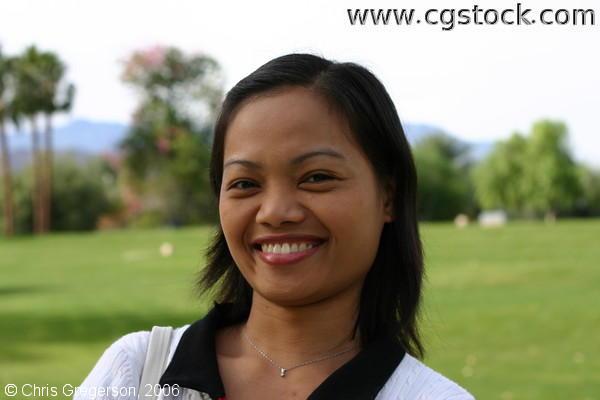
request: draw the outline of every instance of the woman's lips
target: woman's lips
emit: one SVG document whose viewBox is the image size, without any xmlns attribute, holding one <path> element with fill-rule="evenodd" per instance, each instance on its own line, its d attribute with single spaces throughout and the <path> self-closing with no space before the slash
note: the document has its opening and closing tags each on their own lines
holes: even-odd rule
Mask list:
<svg viewBox="0 0 600 400">
<path fill-rule="evenodd" d="M 271 265 L 285 265 L 299 262 L 309 257 L 319 250 L 319 249 L 324 243 L 314 244 L 311 248 L 301 251 L 292 252 L 285 254 L 264 252 L 258 249 L 255 250 L 263 261 Z"/>
</svg>

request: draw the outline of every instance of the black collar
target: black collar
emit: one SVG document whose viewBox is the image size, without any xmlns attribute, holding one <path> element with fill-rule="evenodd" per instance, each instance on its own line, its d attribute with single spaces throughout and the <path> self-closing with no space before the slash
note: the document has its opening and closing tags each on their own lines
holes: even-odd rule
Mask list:
<svg viewBox="0 0 600 400">
<path fill-rule="evenodd" d="M 243 321 L 232 317 L 230 304 L 215 304 L 215 307 L 203 318 L 192 324 L 183 334 L 172 359 L 160 381 L 160 385 L 177 385 L 206 393 L 215 399 L 225 397 L 224 389 L 218 369 L 215 347 L 215 336 L 218 329 Z M 374 399 L 405 355 L 405 351 L 397 340 L 380 340 L 370 344 L 348 362 L 338 369 L 317 387 L 307 400 L 332 400 L 339 399 L 350 400 L 354 399 L 359 400 Z"/>
</svg>

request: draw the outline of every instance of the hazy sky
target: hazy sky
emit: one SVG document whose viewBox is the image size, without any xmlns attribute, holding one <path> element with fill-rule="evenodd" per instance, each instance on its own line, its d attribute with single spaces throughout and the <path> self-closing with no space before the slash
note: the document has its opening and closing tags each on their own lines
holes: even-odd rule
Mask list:
<svg viewBox="0 0 600 400">
<path fill-rule="evenodd" d="M 78 85 L 76 103 L 70 117 L 127 123 L 136 104 L 134 93 L 119 80 L 123 60 L 134 50 L 158 44 L 175 45 L 185 50 L 210 54 L 220 62 L 225 73 L 227 88 L 271 58 L 290 52 L 311 52 L 342 61 L 356 61 L 370 68 L 386 85 L 404 121 L 436 125 L 461 138 L 469 140 L 491 140 L 504 138 L 516 130 L 527 132 L 534 121 L 546 117 L 565 121 L 570 129 L 571 143 L 577 158 L 600 166 L 600 1 L 548 0 L 523 1 L 523 6 L 538 12 L 545 8 L 590 8 L 595 10 L 595 26 L 491 25 L 461 25 L 448 32 L 439 25 L 385 26 L 351 26 L 347 13 L 347 8 L 415 8 L 421 16 L 429 8 L 497 8 L 516 7 L 518 1 L 409 1 L 389 0 L 269 1 L 105 0 L 101 1 L 77 0 L 0 0 L 0 41 L 6 53 L 15 54 L 33 42 L 43 49 L 56 51 L 68 64 L 68 78 Z"/>
</svg>

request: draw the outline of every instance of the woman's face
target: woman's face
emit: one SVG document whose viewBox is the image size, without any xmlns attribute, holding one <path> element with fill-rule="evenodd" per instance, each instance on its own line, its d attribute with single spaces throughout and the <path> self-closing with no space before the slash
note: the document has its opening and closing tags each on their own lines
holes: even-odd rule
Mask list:
<svg viewBox="0 0 600 400">
<path fill-rule="evenodd" d="M 248 100 L 235 114 L 226 133 L 224 152 L 224 169 L 219 203 L 220 221 L 233 259 L 257 296 L 285 306 L 311 304 L 337 296 L 348 295 L 358 298 L 364 279 L 374 260 L 384 223 L 391 220 L 391 203 L 378 183 L 372 166 L 353 139 L 346 120 L 315 92 L 304 87 L 287 87 Z"/>
</svg>

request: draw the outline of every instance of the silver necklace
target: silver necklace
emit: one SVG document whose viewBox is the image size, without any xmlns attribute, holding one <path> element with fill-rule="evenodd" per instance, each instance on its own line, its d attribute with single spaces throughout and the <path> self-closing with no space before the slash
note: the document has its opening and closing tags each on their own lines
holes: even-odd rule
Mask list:
<svg viewBox="0 0 600 400">
<path fill-rule="evenodd" d="M 242 335 L 259 354 L 280 370 L 280 376 L 285 377 L 286 372 L 293 369 L 303 366 L 315 363 L 329 359 L 334 358 L 351 351 L 355 349 L 354 347 L 350 348 L 331 354 L 315 359 L 303 362 L 286 368 L 281 366 L 268 356 L 265 352 L 258 348 L 254 342 L 242 331 Z"/>
</svg>

